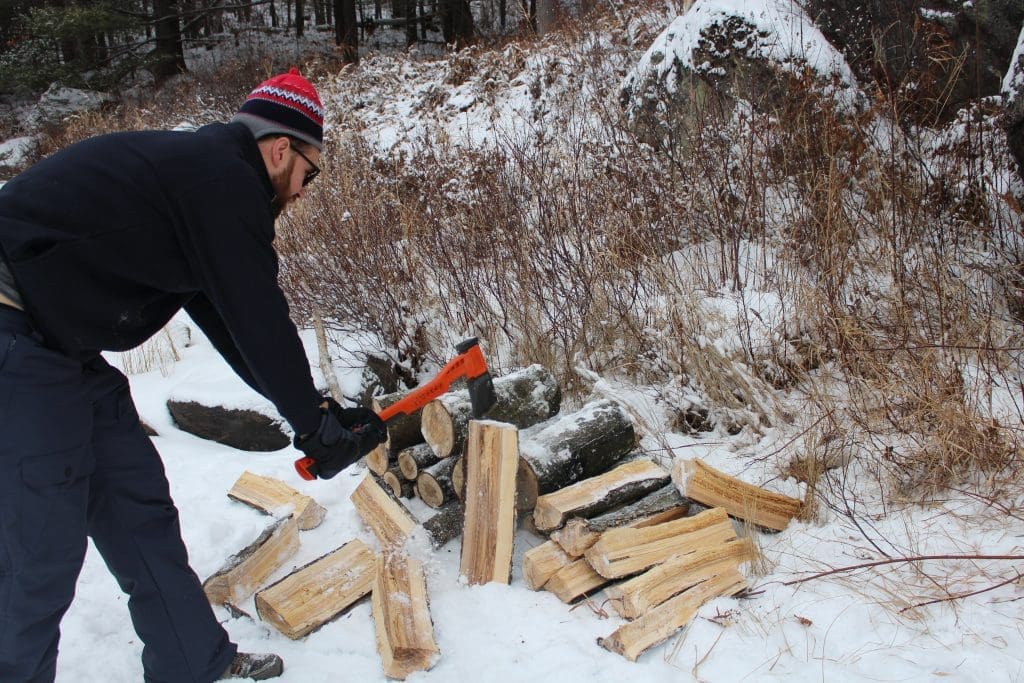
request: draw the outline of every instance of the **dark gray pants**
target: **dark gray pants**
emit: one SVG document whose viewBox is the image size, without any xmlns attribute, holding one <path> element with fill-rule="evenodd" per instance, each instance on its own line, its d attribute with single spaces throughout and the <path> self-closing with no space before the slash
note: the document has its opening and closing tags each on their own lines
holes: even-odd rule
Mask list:
<svg viewBox="0 0 1024 683">
<path fill-rule="evenodd" d="M 236 649 L 216 619 L 187 558 L 174 505 L 159 455 L 141 428 L 125 377 L 101 358 L 83 364 L 44 347 L 24 314 L 0 305 L 0 682 L 54 681 L 60 620 L 71 603 L 89 535 L 125 594 L 135 629 L 144 644 L 142 659 L 147 682 L 215 681 L 229 666 Z M 95 674 L 102 675 L 103 660 L 97 659 Z"/>
</svg>

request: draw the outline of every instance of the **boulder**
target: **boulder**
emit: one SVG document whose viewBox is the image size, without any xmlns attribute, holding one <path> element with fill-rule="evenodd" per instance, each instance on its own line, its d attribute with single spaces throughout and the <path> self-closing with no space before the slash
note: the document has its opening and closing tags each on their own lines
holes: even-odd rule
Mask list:
<svg viewBox="0 0 1024 683">
<path fill-rule="evenodd" d="M 1002 85 L 1002 91 L 1005 108 L 1003 124 L 1007 134 L 1010 149 L 1017 163 L 1019 173 L 1024 179 L 1024 26 L 1022 26 L 1018 37 L 1018 41 Z"/>
<path fill-rule="evenodd" d="M 279 422 L 255 410 L 243 409 L 233 409 L 220 406 L 208 406 L 192 401 L 178 401 L 172 399 L 166 404 L 177 427 L 196 436 L 246 451 L 275 451 L 283 448 L 291 443 L 289 436 L 283 431 Z"/>
<path fill-rule="evenodd" d="M 665 127 L 688 129 L 709 112 L 729 113 L 738 100 L 746 100 L 758 111 L 771 111 L 777 108 L 795 82 L 810 81 L 823 96 L 834 98 L 841 109 L 857 107 L 862 101 L 854 76 L 841 53 L 834 49 L 798 6 L 786 0 L 768 0 L 756 6 L 722 0 L 696 0 L 686 13 L 676 18 L 657 38 L 623 82 L 620 99 L 640 131 Z"/>
<path fill-rule="evenodd" d="M 115 102 L 116 98 L 109 94 L 100 92 L 63 87 L 53 83 L 41 97 L 31 117 L 33 124 L 37 127 L 60 124 L 69 116 L 79 113 L 98 110 L 107 104 Z"/>
</svg>

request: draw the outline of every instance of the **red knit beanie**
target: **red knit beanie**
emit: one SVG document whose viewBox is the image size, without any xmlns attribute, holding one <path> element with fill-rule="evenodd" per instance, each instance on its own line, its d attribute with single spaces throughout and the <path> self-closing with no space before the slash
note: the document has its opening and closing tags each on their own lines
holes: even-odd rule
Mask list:
<svg viewBox="0 0 1024 683">
<path fill-rule="evenodd" d="M 316 91 L 310 82 L 300 75 L 296 68 L 292 68 L 288 73 L 275 76 L 262 83 L 253 90 L 232 120 L 243 123 L 251 129 L 257 140 L 272 134 L 286 135 L 300 139 L 322 150 L 323 138 L 323 107 Z"/>
</svg>

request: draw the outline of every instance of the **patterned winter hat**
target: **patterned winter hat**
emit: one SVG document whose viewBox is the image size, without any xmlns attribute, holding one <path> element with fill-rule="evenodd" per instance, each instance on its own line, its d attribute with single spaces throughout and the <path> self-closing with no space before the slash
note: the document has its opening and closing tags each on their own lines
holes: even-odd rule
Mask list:
<svg viewBox="0 0 1024 683">
<path fill-rule="evenodd" d="M 264 82 L 251 92 L 237 114 L 232 118 L 232 122 L 241 122 L 248 126 L 257 139 L 273 134 L 292 136 L 315 146 L 318 150 L 322 150 L 323 138 L 323 107 L 316 91 L 310 82 L 300 75 L 296 68 L 292 68 L 288 73 L 275 76 Z"/>
</svg>

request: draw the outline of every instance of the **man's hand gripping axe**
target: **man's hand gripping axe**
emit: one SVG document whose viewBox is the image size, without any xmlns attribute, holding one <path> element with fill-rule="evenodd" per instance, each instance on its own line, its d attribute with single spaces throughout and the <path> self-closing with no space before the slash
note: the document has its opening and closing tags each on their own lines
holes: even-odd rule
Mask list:
<svg viewBox="0 0 1024 683">
<path fill-rule="evenodd" d="M 416 389 L 378 414 L 386 424 L 400 415 L 410 415 L 420 409 L 432 400 L 447 392 L 454 381 L 465 378 L 467 383 L 473 418 L 482 418 L 496 401 L 493 381 L 478 343 L 478 339 L 474 337 L 461 342 L 456 348 L 457 353 L 432 380 Z M 295 468 L 302 479 L 311 480 L 315 478 L 316 461 L 306 456 L 295 461 Z"/>
</svg>

